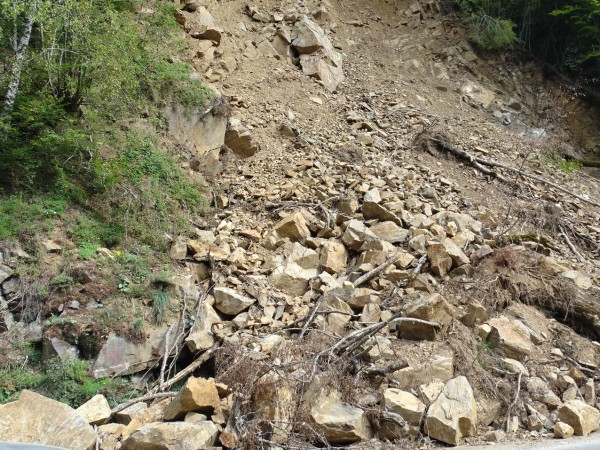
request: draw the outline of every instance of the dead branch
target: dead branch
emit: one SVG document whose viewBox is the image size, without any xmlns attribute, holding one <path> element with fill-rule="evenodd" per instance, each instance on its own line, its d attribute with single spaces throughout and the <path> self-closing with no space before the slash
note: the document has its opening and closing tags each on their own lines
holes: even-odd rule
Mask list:
<svg viewBox="0 0 600 450">
<path fill-rule="evenodd" d="M 465 161 L 469 162 L 472 166 L 486 174 L 492 176 L 510 184 L 512 182 L 496 172 L 491 171 L 482 166 L 497 167 L 518 174 L 522 176 L 550 186 L 584 202 L 600 208 L 600 204 L 595 202 L 565 188 L 553 182 L 541 177 L 508 165 L 503 163 L 474 156 L 462 149 L 449 143 L 447 139 L 437 133 L 436 135 L 424 137 L 429 141 L 435 143 L 437 147 L 448 153 L 450 153 Z"/>
<path fill-rule="evenodd" d="M 380 368 L 373 368 L 365 370 L 365 375 L 368 377 L 385 376 L 398 370 L 400 370 L 409 366 L 408 362 L 404 360 L 399 360 L 395 362 Z"/>
<path fill-rule="evenodd" d="M 141 397 L 136 398 L 120 404 L 115 407 L 111 410 L 111 416 L 121 411 L 134 404 L 141 402 L 145 402 L 156 399 L 163 398 L 168 398 L 176 396 L 178 394 L 175 392 L 167 392 L 163 393 L 153 393 L 147 394 Z"/>
<path fill-rule="evenodd" d="M 360 277 L 353 283 L 354 287 L 358 287 L 378 275 L 388 267 L 396 262 L 401 256 L 399 253 L 390 257 L 383 263 L 372 270 L 366 273 Z"/>
<path fill-rule="evenodd" d="M 509 433 L 510 429 L 510 421 L 512 413 L 512 409 L 516 406 L 520 396 L 521 382 L 523 373 L 519 371 L 517 383 L 517 388 L 515 397 L 513 401 L 509 406 L 507 410 L 506 427 L 506 432 Z"/>
<path fill-rule="evenodd" d="M 167 381 L 162 385 L 162 389 L 167 389 L 179 381 L 183 379 L 189 375 L 204 363 L 210 359 L 219 347 L 218 343 L 216 343 L 208 349 L 197 358 L 189 365 L 172 378 Z M 156 386 L 150 393 L 155 393 L 161 386 Z"/>
<path fill-rule="evenodd" d="M 587 261 L 579 252 L 571 241 L 561 225 L 559 225 L 560 233 L 571 250 L 577 257 L 582 263 L 587 263 Z"/>
<path fill-rule="evenodd" d="M 321 295 L 309 317 L 306 321 L 304 325 L 300 334 L 300 339 L 304 336 L 311 324 L 314 320 L 316 316 L 316 314 L 320 307 L 324 299 L 324 295 Z"/>
</svg>

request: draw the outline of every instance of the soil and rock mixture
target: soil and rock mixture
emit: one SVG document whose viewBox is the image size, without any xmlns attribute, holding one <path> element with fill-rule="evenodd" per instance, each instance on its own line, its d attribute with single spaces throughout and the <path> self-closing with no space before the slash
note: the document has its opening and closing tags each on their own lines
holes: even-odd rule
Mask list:
<svg viewBox="0 0 600 450">
<path fill-rule="evenodd" d="M 165 325 L 141 340 L 118 330 L 103 338 L 101 348 L 89 353 L 97 377 L 143 373 L 148 395 L 112 409 L 96 397 L 76 411 L 98 430 L 83 423 L 49 443 L 69 447 L 72 432 L 80 449 L 98 443 L 100 449 L 188 448 L 186 442 L 196 448 L 308 448 L 347 445 L 353 448 L 430 448 L 489 441 L 513 441 L 585 435 L 600 428 L 596 393 L 600 344 L 600 181 L 587 175 L 560 170 L 560 155 L 584 155 L 597 146 L 600 136 L 584 126 L 598 111 L 545 75 L 537 63 L 520 54 L 479 55 L 459 21 L 434 0 L 353 2 L 329 1 L 193 1 L 186 2 L 179 18 L 190 44 L 190 53 L 179 57 L 194 64 L 195 78 L 212 84 L 222 95 L 199 120 L 221 130 L 221 143 L 182 132 L 196 128 L 172 112 L 171 136 L 181 144 L 182 164 L 210 185 L 215 215 L 197 219 L 195 235 L 174 237 L 170 256 L 181 268 L 173 290 L 180 302 Z M 15 416 L 41 400 L 31 392 L 6 407 Z M 12 274 L 0 264 L 0 282 L 6 295 Z M 50 336 L 56 351 L 61 333 Z M 1 429 L 15 425 L 0 418 Z M 169 389 L 185 381 L 177 393 Z"/>
</svg>

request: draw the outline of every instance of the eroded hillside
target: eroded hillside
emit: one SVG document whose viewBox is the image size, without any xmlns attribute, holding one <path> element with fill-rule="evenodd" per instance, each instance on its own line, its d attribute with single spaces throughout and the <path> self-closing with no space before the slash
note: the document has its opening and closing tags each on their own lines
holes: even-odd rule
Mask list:
<svg viewBox="0 0 600 450">
<path fill-rule="evenodd" d="M 278 1 L 246 2 L 193 0 L 184 4 L 177 17 L 189 44 L 189 52 L 178 57 L 196 68 L 191 78 L 210 84 L 223 95 L 201 112 L 175 105 L 168 108 L 166 140 L 177 142 L 183 168 L 202 180 L 214 210 L 195 219 L 193 235 L 173 236 L 169 257 L 176 263 L 177 277 L 163 282 L 172 295 L 162 326 L 146 327 L 141 334 L 116 324 L 100 333 L 93 323 L 100 315 L 95 308 L 79 309 L 64 300 L 58 319 L 43 326 L 44 347 L 57 354 L 79 353 L 92 362 L 94 377 L 133 376 L 142 397 L 112 408 L 98 396 L 72 414 L 99 428 L 80 423 L 47 443 L 71 448 L 132 449 L 161 448 L 309 448 L 345 445 L 355 448 L 430 448 L 471 443 L 585 435 L 600 427 L 596 392 L 599 360 L 600 232 L 599 181 L 574 168 L 563 155 L 586 155 L 598 145 L 597 111 L 544 74 L 542 67 L 522 54 L 482 55 L 470 44 L 463 26 L 436 1 Z M 18 439 L 17 422 L 26 428 L 29 404 L 42 400 L 30 393 L 1 408 L 0 437 Z M 7 248 L 0 276 L 8 313 L 18 278 L 18 250 Z M 111 306 L 119 294 L 115 290 L 97 290 L 92 279 L 70 301 Z M 119 258 L 118 249 L 101 249 L 95 260 Z M 126 301 L 118 309 L 125 319 L 131 310 Z M 47 248 L 45 258 L 57 258 L 57 248 Z M 93 272 L 101 277 L 102 263 Z M 151 308 L 150 298 L 139 301 Z"/>
</svg>

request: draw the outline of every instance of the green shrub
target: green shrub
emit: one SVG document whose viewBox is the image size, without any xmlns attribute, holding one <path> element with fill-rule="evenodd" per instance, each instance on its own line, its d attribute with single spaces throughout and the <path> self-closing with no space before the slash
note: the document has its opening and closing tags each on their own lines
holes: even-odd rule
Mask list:
<svg viewBox="0 0 600 450">
<path fill-rule="evenodd" d="M 100 245 L 96 244 L 92 244 L 88 242 L 82 242 L 79 246 L 79 256 L 80 258 L 85 260 L 89 260 L 93 259 L 97 252 L 98 248 L 100 248 Z"/>
<path fill-rule="evenodd" d="M 41 233 L 49 231 L 56 225 L 56 220 L 62 216 L 66 208 L 68 202 L 64 199 L 51 196 L 47 197 L 42 196 L 26 199 L 20 195 L 14 195 L 12 196 L 0 197 L 0 240 L 7 239 L 17 240 L 18 238 L 31 237 L 37 233 Z"/>
<path fill-rule="evenodd" d="M 89 362 L 77 359 L 61 360 L 57 358 L 45 362 L 41 369 L 29 366 L 22 367 L 12 370 L 0 370 L 0 404 L 15 400 L 21 390 L 26 389 L 32 390 L 50 398 L 60 401 L 76 408 L 98 393 L 104 394 L 112 405 L 119 403 L 132 394 L 134 390 L 128 380 L 121 378 L 95 380 L 91 375 Z"/>
<path fill-rule="evenodd" d="M 541 163 L 547 170 L 554 171 L 558 170 L 566 175 L 571 175 L 578 172 L 582 169 L 583 165 L 580 161 L 574 160 L 569 160 L 565 158 L 556 151 L 551 150 L 545 152 L 541 154 L 540 159 Z"/>
<path fill-rule="evenodd" d="M 76 218 L 75 222 L 67 228 L 67 234 L 74 243 L 80 246 L 84 244 L 111 247 L 119 243 L 123 236 L 123 231 L 122 226 L 118 223 L 108 223 L 103 219 L 93 214 L 88 215 L 80 215 Z"/>
<path fill-rule="evenodd" d="M 481 13 L 471 17 L 469 29 L 470 36 L 476 45 L 487 51 L 496 51 L 508 49 L 515 45 L 518 41 L 518 38 L 514 31 L 516 25 L 509 20 L 505 19 L 498 19 Z"/>
<path fill-rule="evenodd" d="M 166 312 L 169 302 L 169 296 L 167 292 L 161 291 L 156 291 L 153 297 L 152 304 L 153 312 L 155 320 L 157 324 L 162 324 L 165 318 Z"/>
</svg>

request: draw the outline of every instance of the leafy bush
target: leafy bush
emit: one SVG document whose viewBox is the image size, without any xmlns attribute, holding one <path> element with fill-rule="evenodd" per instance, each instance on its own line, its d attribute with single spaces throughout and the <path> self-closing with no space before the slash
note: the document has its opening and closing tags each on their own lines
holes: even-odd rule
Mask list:
<svg viewBox="0 0 600 450">
<path fill-rule="evenodd" d="M 480 47 L 488 51 L 495 51 L 508 49 L 519 41 L 514 31 L 516 25 L 508 19 L 499 19 L 483 14 L 481 15 L 472 17 L 469 31 L 471 39 Z"/>
</svg>

